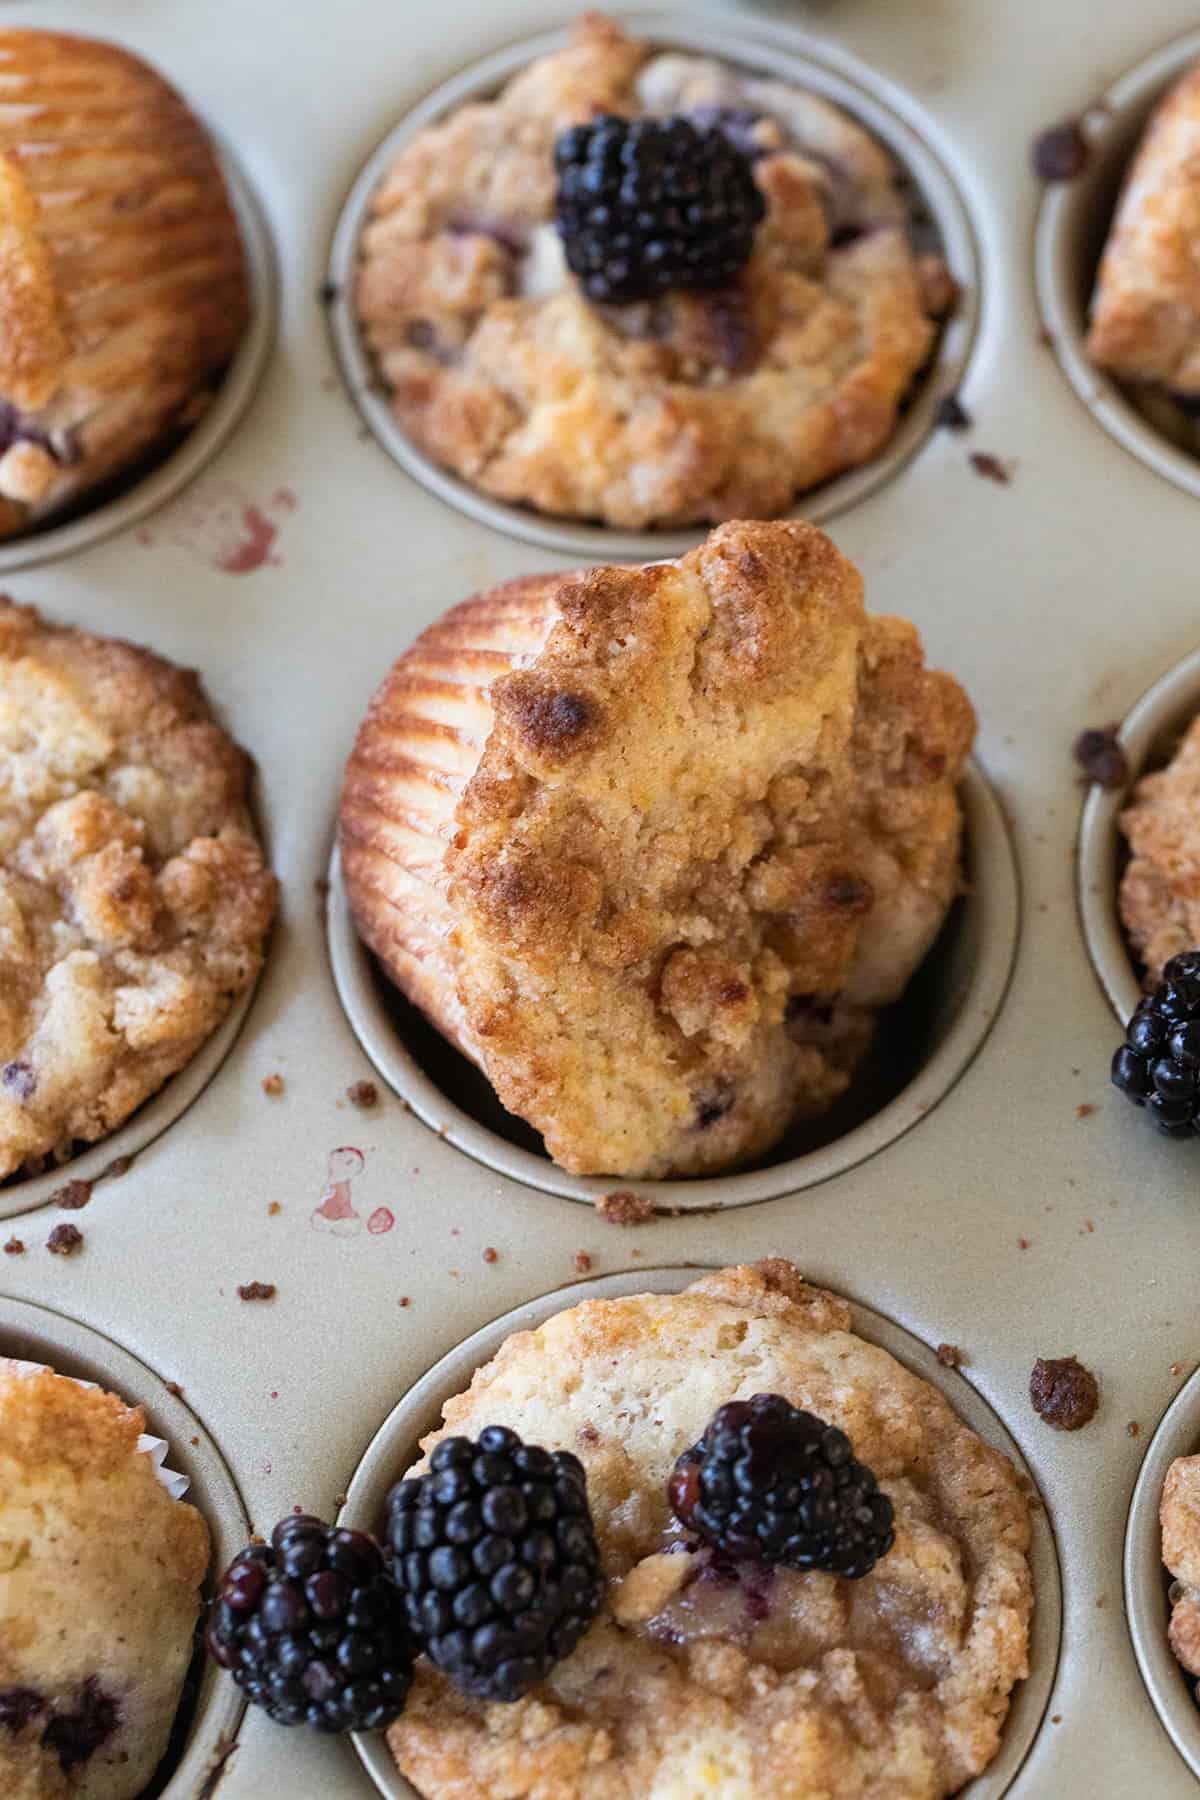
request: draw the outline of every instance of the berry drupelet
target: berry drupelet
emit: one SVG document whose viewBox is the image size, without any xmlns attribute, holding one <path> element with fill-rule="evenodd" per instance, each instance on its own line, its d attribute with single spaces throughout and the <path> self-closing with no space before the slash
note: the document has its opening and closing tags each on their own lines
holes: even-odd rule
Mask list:
<svg viewBox="0 0 1200 1800">
<path fill-rule="evenodd" d="M 591 301 L 622 304 L 648 299 L 672 289 L 711 289 L 726 285 L 750 257 L 755 230 L 765 215 L 765 200 L 754 179 L 751 159 L 724 128 L 702 128 L 686 118 L 628 120 L 603 114 L 589 123 L 570 127 L 559 135 L 554 149 L 558 180 L 556 218 L 568 264 Z"/>
<path fill-rule="evenodd" d="M 468 1695 L 510 1703 L 522 1697 L 574 1648 L 602 1606 L 604 1586 L 582 1464 L 573 1455 L 524 1444 L 515 1431 L 491 1425 L 474 1441 L 459 1437 L 444 1439 L 431 1454 L 429 1473 L 399 1482 L 389 1497 L 389 1536 L 395 1577 L 406 1598 L 409 1626 L 430 1658 Z"/>
<path fill-rule="evenodd" d="M 853 1579 L 866 1575 L 894 1543 L 892 1503 L 878 1490 L 874 1475 L 854 1458 L 846 1434 L 777 1395 L 761 1395 L 721 1406 L 698 1443 L 679 1457 L 669 1483 L 670 1506 L 683 1524 L 723 1554 L 804 1570 L 818 1569 Z"/>
<path fill-rule="evenodd" d="M 1200 1130 L 1200 951 L 1188 951 L 1176 956 L 1164 966 L 1162 982 L 1138 1006 L 1129 1021 L 1124 1042 L 1113 1056 L 1111 1071 L 1113 1084 L 1134 1104 L 1147 1110 L 1156 1126 L 1167 1135 L 1181 1138 Z"/>
<path fill-rule="evenodd" d="M 415 1655 L 404 1620 L 404 1607 L 375 1540 L 360 1532 L 335 1529 L 312 1517 L 294 1514 L 277 1524 L 269 1545 L 252 1545 L 238 1555 L 223 1576 L 206 1628 L 206 1644 L 216 1663 L 230 1671 L 249 1699 L 282 1725 L 308 1724 L 327 1732 L 379 1728 L 392 1722 L 402 1711 L 411 1682 Z"/>
</svg>

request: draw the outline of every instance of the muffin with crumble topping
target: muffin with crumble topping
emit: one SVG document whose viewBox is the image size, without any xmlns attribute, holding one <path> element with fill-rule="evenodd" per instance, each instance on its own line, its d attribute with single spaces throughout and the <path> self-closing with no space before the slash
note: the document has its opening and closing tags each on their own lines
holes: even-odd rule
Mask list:
<svg viewBox="0 0 1200 1800">
<path fill-rule="evenodd" d="M 488 1078 L 505 1106 L 541 1131 L 550 1154 L 569 1171 L 635 1177 L 705 1174 L 740 1164 L 774 1145 L 797 1118 L 823 1114 L 847 1088 L 871 1040 L 878 1012 L 897 1000 L 934 941 L 961 884 L 962 811 L 956 791 L 976 727 L 970 701 L 952 676 L 926 668 L 918 634 L 906 621 L 865 613 L 860 575 L 818 529 L 792 522 L 726 524 L 680 562 L 519 579 L 455 607 L 400 657 L 373 700 L 346 769 L 338 825 L 343 874 L 356 925 L 392 980 Z"/>
<path fill-rule="evenodd" d="M 0 948 L 0 1178 L 32 1173 L 111 1133 L 193 1057 L 258 975 L 276 904 L 276 885 L 255 835 L 248 807 L 249 760 L 214 719 L 197 677 L 134 645 L 46 622 L 35 610 L 0 598 Z"/>
<path fill-rule="evenodd" d="M 706 57 L 659 51 L 598 14 L 579 20 L 564 48 L 530 63 L 492 100 L 463 105 L 405 145 L 373 197 L 354 287 L 355 311 L 398 420 L 420 450 L 488 495 L 550 514 L 640 528 L 778 515 L 806 490 L 873 457 L 887 441 L 955 290 L 941 258 L 915 244 L 912 205 L 891 155 L 845 112 L 810 91 Z"/>
<path fill-rule="evenodd" d="M 561 1800 L 693 1800 L 710 1792 L 731 1800 L 783 1800 L 836 1793 L 840 1800 L 941 1800 L 985 1769 L 996 1755 L 1013 1690 L 1027 1673 L 1032 1594 L 1029 1511 L 1012 1464 L 961 1422 L 938 1391 L 856 1333 L 845 1301 L 805 1282 L 794 1265 L 779 1259 L 705 1275 L 682 1293 L 588 1300 L 508 1339 L 463 1392 L 448 1401 L 414 1474 L 499 1428 L 581 1465 L 607 1587 L 605 1600 L 586 1633 L 528 1693 L 506 1703 L 471 1694 L 432 1658 L 420 1658 L 406 1708 L 387 1734 L 398 1768 L 426 1800 L 486 1800 L 503 1792 Z M 765 1557 L 727 1539 L 716 1548 L 698 1534 L 674 1476 L 722 1430 L 751 1438 L 749 1487 L 764 1482 L 766 1438 L 797 1426 L 792 1408 L 805 1412 L 806 1464 L 826 1463 L 826 1497 L 852 1456 L 856 1487 L 891 1524 L 865 1561 L 840 1574 L 821 1550 L 809 1567 L 790 1543 Z M 414 1537 L 403 1507 L 411 1480 L 392 1492 L 392 1531 L 398 1547 Z"/>
</svg>

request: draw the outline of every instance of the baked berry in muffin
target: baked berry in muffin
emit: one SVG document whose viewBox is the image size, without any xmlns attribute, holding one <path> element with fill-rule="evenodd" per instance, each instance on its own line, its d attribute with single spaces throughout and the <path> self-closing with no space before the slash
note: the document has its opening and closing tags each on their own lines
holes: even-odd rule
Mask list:
<svg viewBox="0 0 1200 1800">
<path fill-rule="evenodd" d="M 498 1426 L 582 1464 L 608 1591 L 588 1632 L 525 1697 L 504 1705 L 473 1697 L 423 1656 L 404 1712 L 387 1735 L 398 1766 L 425 1800 L 487 1800 L 501 1793 L 541 1795 L 546 1800 L 617 1800 L 719 1794 L 726 1800 L 787 1800 L 802 1794 L 929 1800 L 955 1792 L 995 1757 L 1012 1690 L 1026 1674 L 1032 1596 L 1028 1510 L 1012 1465 L 964 1426 L 936 1390 L 855 1334 L 843 1300 L 806 1284 L 791 1263 L 776 1261 L 709 1274 L 681 1294 L 589 1300 L 510 1340 L 444 1410 L 442 1427 L 422 1443 L 424 1454 Z M 874 1473 L 876 1511 L 891 1510 L 891 1531 L 872 1544 L 879 1557 L 858 1579 L 709 1545 L 672 1512 L 673 1471 L 709 1429 L 758 1430 L 765 1410 L 787 1414 L 786 1402 L 809 1413 L 829 1493 L 850 1452 Z M 722 1408 L 763 1392 L 778 1399 L 737 1410 L 736 1426 Z M 405 1537 L 406 1509 L 392 1506 L 393 1531 Z M 766 1465 L 751 1454 L 756 1481 L 766 1480 Z"/>
<path fill-rule="evenodd" d="M 29 1372 L 0 1358 L 0 1790 L 8 1800 L 133 1800 L 145 1790 L 166 1749 L 192 1653 L 210 1547 L 208 1528 L 196 1508 L 171 1497 L 159 1480 L 151 1456 L 139 1448 L 142 1410 L 47 1370 Z"/>
<path fill-rule="evenodd" d="M 247 292 L 241 243 L 217 160 L 205 132 L 178 94 L 144 62 L 110 44 L 58 33 L 14 28 L 0 30 L 0 536 L 12 535 L 72 506 L 99 483 L 132 466 L 201 414 L 237 345 L 247 319 Z"/>
<path fill-rule="evenodd" d="M 1121 882 L 1118 896 L 1121 921 L 1152 982 L 1160 980 L 1165 964 L 1176 955 L 1200 945 L 1200 719 L 1194 718 L 1169 764 L 1139 779 L 1130 803 L 1121 814 L 1120 825 L 1131 851 Z"/>
<path fill-rule="evenodd" d="M 960 886 L 961 811 L 955 790 L 975 731 L 971 703 L 952 677 L 925 668 L 918 634 L 903 620 L 865 614 L 859 573 L 815 527 L 786 522 L 727 524 L 680 562 L 519 579 L 454 608 L 399 659 L 374 698 L 347 767 L 340 812 L 342 871 L 358 928 L 392 979 L 486 1075 L 506 1107 L 537 1127 L 556 1161 L 574 1172 L 649 1177 L 721 1170 L 770 1147 L 798 1116 L 822 1113 L 844 1092 L 871 1038 L 876 1012 L 897 999 L 933 941 Z"/>
<path fill-rule="evenodd" d="M 45 623 L 33 609 L 0 599 L 0 1177 L 68 1156 L 75 1146 L 107 1136 L 191 1058 L 258 974 L 277 896 L 247 811 L 248 758 L 215 723 L 196 677 L 132 645 Z"/>
<path fill-rule="evenodd" d="M 1086 348 L 1093 361 L 1134 386 L 1136 399 L 1153 421 L 1184 445 L 1200 453 L 1200 64 L 1186 73 L 1169 91 L 1156 110 L 1130 168 L 1099 269 Z"/>
<path fill-rule="evenodd" d="M 780 514 L 798 494 L 874 456 L 888 438 L 954 289 L 942 262 L 917 255 L 899 171 L 885 150 L 846 114 L 813 93 L 706 58 L 658 52 L 602 15 L 586 14 L 563 49 L 532 62 L 492 101 L 462 105 L 404 147 L 376 192 L 363 236 L 353 304 L 400 423 L 422 451 L 489 495 L 552 513 L 641 528 Z"/>
</svg>

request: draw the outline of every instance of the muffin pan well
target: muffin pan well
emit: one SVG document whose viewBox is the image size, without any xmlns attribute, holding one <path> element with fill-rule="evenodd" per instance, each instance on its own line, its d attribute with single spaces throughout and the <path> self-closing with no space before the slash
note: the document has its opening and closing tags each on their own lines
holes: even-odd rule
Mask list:
<svg viewBox="0 0 1200 1800">
<path fill-rule="evenodd" d="M 417 1459 L 419 1440 L 440 1424 L 443 1403 L 469 1386 L 473 1375 L 514 1332 L 535 1329 L 553 1315 L 587 1299 L 617 1298 L 642 1292 L 677 1293 L 699 1277 L 697 1267 L 659 1268 L 589 1280 L 530 1301 L 484 1327 L 443 1357 L 419 1379 L 381 1425 L 349 1483 L 338 1523 L 383 1534 L 388 1490 Z M 989 1770 L 969 1787 L 972 1800 L 997 1800 L 1008 1791 L 1039 1728 L 1053 1685 L 1061 1632 L 1061 1586 L 1054 1537 L 1041 1502 L 1032 1511 L 1033 1537 L 1029 1558 L 1037 1593 L 1028 1679 L 1016 1690 L 1001 1751 Z M 1033 1482 L 1018 1446 L 986 1402 L 956 1370 L 944 1366 L 930 1348 L 894 1322 L 864 1305 L 853 1305 L 851 1327 L 855 1334 L 884 1349 L 923 1379 L 938 1387 L 959 1416 L 983 1439 L 1005 1452 L 1033 1488 Z M 420 1800 L 411 1785 L 400 1776 L 380 1734 L 355 1734 L 354 1743 L 365 1770 L 386 1800 Z"/>
<path fill-rule="evenodd" d="M 182 1398 L 133 1355 L 97 1332 L 43 1306 L 0 1297 L 0 1355 L 46 1364 L 58 1373 L 93 1382 L 145 1411 L 147 1432 L 167 1440 L 168 1467 L 188 1478 L 187 1500 L 203 1514 L 213 1538 L 213 1554 L 208 1583 L 245 1542 L 250 1525 L 240 1493 L 217 1446 Z M 240 1694 L 199 1651 L 182 1700 L 172 1744 L 151 1788 L 156 1800 L 187 1800 L 213 1790 L 235 1739 L 244 1706 Z"/>
<path fill-rule="evenodd" d="M 244 246 L 251 315 L 244 337 L 209 406 L 198 421 L 178 441 L 137 468 L 106 483 L 71 512 L 22 537 L 0 542 L 0 577 L 69 555 L 136 525 L 183 490 L 219 451 L 253 400 L 274 344 L 278 298 L 276 265 L 268 227 L 255 194 L 229 146 L 220 146 L 220 162 Z"/>
<path fill-rule="evenodd" d="M 1200 59 L 1200 31 L 1193 30 L 1140 61 L 1086 106 L 1079 123 L 1087 146 L 1087 166 L 1076 180 L 1049 187 L 1038 218 L 1036 254 L 1038 297 L 1045 326 L 1067 379 L 1095 419 L 1127 450 L 1190 494 L 1200 496 L 1200 458 L 1177 443 L 1155 423 L 1146 406 L 1139 406 L 1114 378 L 1088 361 L 1084 347 L 1089 306 L 1097 268 L 1125 174 L 1155 106 L 1178 77 Z"/>
<path fill-rule="evenodd" d="M 980 268 L 972 224 L 952 177 L 932 145 L 930 126 L 909 97 L 893 91 L 870 70 L 812 34 L 789 33 L 787 39 L 718 28 L 716 22 L 695 23 L 676 12 L 630 16 L 627 27 L 662 49 L 713 57 L 811 90 L 843 108 L 887 147 L 910 180 L 930 236 L 962 290 L 960 304 L 940 333 L 929 365 L 919 376 L 890 440 L 875 458 L 803 496 L 793 515 L 823 524 L 894 477 L 916 453 L 933 428 L 939 400 L 957 387 L 973 343 L 980 305 Z M 396 420 L 360 334 L 352 302 L 354 275 L 373 193 L 398 153 L 424 128 L 471 100 L 489 98 L 523 66 L 563 44 L 560 30 L 513 45 L 466 68 L 428 94 L 386 136 L 357 176 L 337 225 L 328 267 L 330 328 L 349 393 L 377 440 L 408 474 L 482 524 L 511 533 L 531 544 L 591 561 L 671 555 L 691 547 L 703 533 L 699 529 L 626 532 L 553 517 L 493 499 L 438 465 L 412 442 Z"/>
<path fill-rule="evenodd" d="M 978 766 L 972 763 L 963 786 L 965 890 L 902 1000 L 880 1017 L 876 1044 L 841 1102 L 824 1118 L 799 1125 L 756 1167 L 715 1179 L 637 1182 L 637 1189 L 663 1207 L 685 1209 L 744 1205 L 811 1186 L 863 1161 L 921 1121 L 951 1087 L 976 1055 L 1001 1007 L 1016 952 L 1019 923 L 1019 889 L 1012 847 L 1001 810 Z M 574 1176 L 551 1162 L 534 1129 L 505 1111 L 483 1074 L 443 1039 L 392 985 L 356 935 L 336 854 L 331 862 L 328 919 L 330 958 L 340 997 L 361 1045 L 386 1080 L 436 1134 L 499 1172 L 547 1192 L 590 1203 L 619 1185 L 613 1178 Z"/>
<path fill-rule="evenodd" d="M 79 1341 L 77 1366 L 142 1399 L 173 1446 L 208 1423 L 244 1503 L 221 1550 L 298 1506 L 331 1518 L 378 1425 L 415 1390 L 408 1439 L 425 1423 L 426 1373 L 485 1326 L 593 1273 L 652 1287 L 657 1271 L 782 1255 L 895 1324 L 903 1361 L 955 1343 L 966 1379 L 935 1371 L 965 1414 L 1017 1441 L 1043 1500 L 1062 1572 L 1062 1632 L 1054 1664 L 1054 1573 L 1041 1580 L 1037 1671 L 1007 1731 L 998 1771 L 1014 1800 L 1134 1794 L 1189 1800 L 1197 1777 L 1160 1723 L 1134 1654 L 1166 1618 L 1155 1528 L 1121 1598 L 1126 1526 L 1148 1439 L 1196 1362 L 1197 1147 L 1163 1141 L 1109 1086 L 1108 1065 L 1138 981 L 1115 921 L 1118 796 L 1082 795 L 1070 747 L 1081 730 L 1118 720 L 1135 771 L 1161 755 L 1200 693 L 1194 566 L 1197 495 L 1136 458 L 1082 406 L 1041 333 L 1069 349 L 1045 302 L 1048 219 L 1060 218 L 1061 295 L 1080 336 L 1087 279 L 1136 123 L 1200 39 L 1186 0 L 1146 0 L 1137 8 L 910 0 L 834 5 L 676 4 L 658 15 L 656 36 L 706 39 L 838 91 L 915 172 L 967 294 L 927 393 L 955 387 L 970 426 L 929 432 L 919 406 L 909 419 L 921 451 L 867 470 L 828 528 L 865 577 L 867 607 L 915 621 L 930 661 L 963 681 L 981 717 L 971 786 L 972 889 L 931 969 L 937 1047 L 895 1099 L 835 1141 L 773 1167 L 661 1193 L 666 1216 L 623 1230 L 580 1203 L 602 1184 L 574 1183 L 483 1113 L 429 1041 L 398 1026 L 326 880 L 340 777 L 367 699 L 394 655 L 452 603 L 508 578 L 600 557 L 670 555 L 674 543 L 571 533 L 489 512 L 385 454 L 344 377 L 344 318 L 321 299 L 335 233 L 344 276 L 357 226 L 344 207 L 379 144 L 430 97 L 479 90 L 578 10 L 558 0 L 461 0 L 455 9 L 341 0 L 335 20 L 321 0 L 244 0 L 234 50 L 207 8 L 95 0 L 41 0 L 21 21 L 116 38 L 168 72 L 219 134 L 259 198 L 267 321 L 279 257 L 278 353 L 229 431 L 215 427 L 232 385 L 181 451 L 188 487 L 165 498 L 172 461 L 113 507 L 0 552 L 14 598 L 198 668 L 234 736 L 255 748 L 263 826 L 284 888 L 282 919 L 251 1009 L 116 1137 L 54 1173 L 1 1190 L 0 1265 L 0 1327 L 62 1362 Z M 363 1800 L 374 1790 L 350 1746 L 281 1730 L 251 1709 L 216 1790 L 221 1800 L 281 1793 Z M 1101 1410 L 1080 1433 L 1055 1433 L 1031 1412 L 1027 1386 L 1034 1359 L 1074 1353 L 1099 1376 Z M 1029 168 L 1034 137 L 1081 113 L 1098 148 L 1080 182 L 1045 192 Z M 1088 108 L 1125 70 L 1150 71 L 1104 186 L 1105 124 Z M 34 1212 L 66 1179 L 97 1174 L 136 1142 L 140 1151 L 122 1180 L 101 1182 L 83 1213 Z M 78 1256 L 50 1256 L 44 1239 L 61 1216 L 85 1234 Z M 1123 397 L 1077 367 L 1131 431 L 1144 428 Z M 1151 718 L 1137 701 L 1167 669 L 1169 693 Z M 186 1405 L 160 1391 L 143 1364 L 184 1385 Z M 178 1795 L 199 1800 L 210 1766 L 202 1759 Z M 100 1360 L 113 1341 L 139 1359 L 125 1372 Z M 237 1725 L 237 1695 L 222 1678 L 213 1701 Z M 244 1303 L 236 1290 L 258 1281 L 274 1298 Z M 1182 1675 L 1172 1691 L 1188 1724 L 1192 1702 Z"/>
</svg>

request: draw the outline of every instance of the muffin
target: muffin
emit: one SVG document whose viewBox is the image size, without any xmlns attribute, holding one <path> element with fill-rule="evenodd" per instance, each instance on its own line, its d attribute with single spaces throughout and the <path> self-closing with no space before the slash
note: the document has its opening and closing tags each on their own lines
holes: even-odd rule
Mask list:
<svg viewBox="0 0 1200 1800">
<path fill-rule="evenodd" d="M 1154 113 L 1128 174 L 1098 272 L 1086 349 L 1093 361 L 1132 386 L 1135 398 L 1154 423 L 1187 448 L 1200 452 L 1200 67 L 1196 65 L 1173 85 Z"/>
<path fill-rule="evenodd" d="M 144 1419 L 140 1408 L 46 1370 L 28 1372 L 0 1357 L 0 1789 L 9 1800 L 132 1800 L 147 1787 L 166 1749 L 193 1651 L 210 1543 L 207 1525 L 194 1507 L 171 1497 L 158 1479 L 152 1457 L 138 1447 Z"/>
<path fill-rule="evenodd" d="M 1169 1638 L 1172 1650 L 1183 1667 L 1194 1676 L 1200 1676 L 1200 1455 L 1177 1458 L 1168 1469 L 1160 1504 L 1163 1561 L 1173 1578 Z"/>
<path fill-rule="evenodd" d="M 393 981 L 488 1078 L 505 1106 L 542 1132 L 549 1154 L 569 1171 L 638 1177 L 696 1175 L 730 1167 L 771 1147 L 797 1117 L 822 1113 L 844 1092 L 870 1041 L 877 1012 L 897 999 L 935 938 L 960 885 L 961 808 L 955 791 L 975 732 L 971 704 L 952 677 L 925 669 L 919 636 L 908 622 L 864 613 L 859 573 L 815 527 L 781 522 L 727 524 L 679 562 L 520 578 L 455 607 L 396 663 L 373 700 L 348 764 L 340 808 L 341 867 L 357 927 Z"/>
<path fill-rule="evenodd" d="M 0 753 L 7 777 L 0 791 L 0 1178 L 66 1159 L 78 1145 L 107 1136 L 192 1057 L 258 974 L 276 903 L 276 884 L 265 864 L 247 810 L 248 759 L 214 721 L 197 677 L 131 645 L 48 624 L 33 609 L 0 599 Z"/>
<path fill-rule="evenodd" d="M 0 536 L 12 536 L 76 505 L 99 484 L 140 462 L 200 415 L 239 342 L 249 314 L 242 247 L 217 158 L 200 122 L 163 78 L 131 54 L 96 40 L 37 30 L 0 29 L 0 528 Z"/>
<path fill-rule="evenodd" d="M 639 528 L 777 515 L 810 488 L 873 457 L 887 441 L 956 290 L 942 261 L 914 244 L 912 200 L 889 153 L 846 114 L 812 92 L 705 57 L 663 53 L 593 12 L 578 21 L 565 47 L 528 65 L 492 101 L 464 104 L 406 144 L 373 195 L 354 283 L 353 306 L 400 425 L 422 452 L 486 494 L 548 513 Z M 585 170 L 589 128 L 603 125 Z"/>
<path fill-rule="evenodd" d="M 787 1800 L 802 1793 L 926 1800 L 955 1792 L 995 1757 L 1013 1686 L 1026 1675 L 1032 1597 L 1028 1510 L 1012 1465 L 964 1426 L 936 1390 L 853 1333 L 842 1299 L 806 1284 L 792 1264 L 779 1260 L 705 1276 L 681 1294 L 587 1301 L 508 1341 L 444 1411 L 442 1428 L 421 1443 L 426 1456 L 449 1434 L 476 1439 L 487 1424 L 507 1425 L 529 1444 L 572 1451 L 585 1467 L 591 1512 L 608 1582 L 607 1603 L 582 1641 L 528 1696 L 510 1705 L 473 1700 L 422 1657 L 405 1711 L 387 1734 L 398 1767 L 426 1800 L 481 1800 L 504 1791 L 560 1800 L 619 1800 L 718 1793 L 730 1800 Z M 894 1544 L 861 1579 L 714 1556 L 672 1517 L 667 1485 L 677 1458 L 699 1439 L 719 1406 L 761 1392 L 777 1394 L 849 1435 L 854 1456 L 869 1465 L 894 1511 Z"/>
<path fill-rule="evenodd" d="M 1138 781 L 1130 805 L 1121 813 L 1120 824 L 1131 855 L 1119 885 L 1119 910 L 1122 923 L 1153 984 L 1161 979 L 1164 965 L 1175 955 L 1200 945 L 1200 715 L 1192 721 L 1170 764 Z"/>
</svg>

